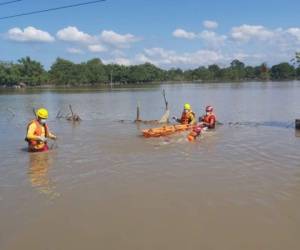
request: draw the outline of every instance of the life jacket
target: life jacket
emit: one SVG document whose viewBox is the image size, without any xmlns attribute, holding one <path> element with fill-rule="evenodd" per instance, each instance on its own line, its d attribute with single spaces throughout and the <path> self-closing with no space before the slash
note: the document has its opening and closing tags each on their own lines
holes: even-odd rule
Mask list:
<svg viewBox="0 0 300 250">
<path fill-rule="evenodd" d="M 34 123 L 36 126 L 34 133 L 35 136 L 42 136 L 48 137 L 49 135 L 49 130 L 47 125 L 41 125 L 36 119 L 29 122 L 29 124 L 27 126 L 27 132 L 28 134 L 29 127 Z M 27 138 L 27 134 L 25 139 L 28 143 L 29 149 L 31 150 L 35 150 L 40 149 L 47 145 L 47 143 L 34 140 Z M 45 134 L 43 135 L 43 129 L 44 127 Z"/>
<path fill-rule="evenodd" d="M 183 112 L 180 120 L 181 124 L 188 124 L 192 122 L 194 120 L 195 114 L 193 111 L 189 111 L 187 112 Z"/>
<path fill-rule="evenodd" d="M 212 113 L 213 114 L 206 115 L 202 117 L 202 121 L 206 123 L 211 124 L 209 125 L 207 127 L 212 129 L 215 128 L 216 118 L 216 116 Z M 213 119 L 213 123 L 212 125 L 211 122 Z"/>
</svg>

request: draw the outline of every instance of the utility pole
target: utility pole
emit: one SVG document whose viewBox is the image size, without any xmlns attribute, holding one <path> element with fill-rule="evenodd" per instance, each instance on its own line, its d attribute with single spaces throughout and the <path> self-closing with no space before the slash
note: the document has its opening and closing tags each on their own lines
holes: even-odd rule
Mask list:
<svg viewBox="0 0 300 250">
<path fill-rule="evenodd" d="M 114 87 L 113 86 L 113 72 L 111 69 L 110 76 L 110 88 Z"/>
</svg>

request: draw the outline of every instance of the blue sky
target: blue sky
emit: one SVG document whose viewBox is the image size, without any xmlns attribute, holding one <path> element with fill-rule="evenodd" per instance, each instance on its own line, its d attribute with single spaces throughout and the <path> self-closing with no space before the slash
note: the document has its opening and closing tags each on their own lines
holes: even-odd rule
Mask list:
<svg viewBox="0 0 300 250">
<path fill-rule="evenodd" d="M 235 0 L 217 1 L 188 0 L 182 1 L 172 0 L 106 0 L 105 2 L 74 8 L 4 20 L 0 20 L 0 60 L 13 61 L 25 56 L 29 56 L 43 63 L 47 69 L 59 56 L 77 62 L 83 61 L 97 57 L 106 63 L 118 63 L 127 65 L 143 63 L 147 61 L 164 68 L 179 67 L 186 69 L 216 63 L 222 66 L 226 66 L 234 59 L 239 59 L 250 65 L 266 62 L 270 65 L 291 59 L 296 51 L 300 51 L 300 20 L 299 15 L 300 1 L 290 0 L 239 1 Z M 25 0 L 13 4 L 0 6 L 0 17 L 36 10 L 83 2 L 88 0 Z M 1 3 L 8 0 L 0 0 Z"/>
</svg>

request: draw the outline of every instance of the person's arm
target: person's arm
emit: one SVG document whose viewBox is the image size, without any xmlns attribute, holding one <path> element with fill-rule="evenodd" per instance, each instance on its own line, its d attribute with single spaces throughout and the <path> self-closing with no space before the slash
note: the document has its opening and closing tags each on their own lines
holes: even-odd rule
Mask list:
<svg viewBox="0 0 300 250">
<path fill-rule="evenodd" d="M 210 127 L 210 123 L 204 122 L 202 122 L 202 124 L 208 127 Z"/>
<path fill-rule="evenodd" d="M 196 122 L 196 118 L 194 114 L 191 114 L 190 119 L 189 125 L 190 124 L 195 124 Z"/>
<path fill-rule="evenodd" d="M 53 139 L 53 140 L 57 139 L 57 136 L 50 131 L 49 130 L 48 128 L 48 138 Z"/>
<path fill-rule="evenodd" d="M 215 127 L 215 123 L 216 121 L 215 117 L 212 117 L 210 120 L 210 122 L 208 126 L 210 127 L 208 128 L 214 128 Z"/>
<path fill-rule="evenodd" d="M 182 117 L 182 116 L 179 118 L 178 118 L 174 116 L 173 119 L 174 120 L 179 123 L 181 123 Z"/>
</svg>

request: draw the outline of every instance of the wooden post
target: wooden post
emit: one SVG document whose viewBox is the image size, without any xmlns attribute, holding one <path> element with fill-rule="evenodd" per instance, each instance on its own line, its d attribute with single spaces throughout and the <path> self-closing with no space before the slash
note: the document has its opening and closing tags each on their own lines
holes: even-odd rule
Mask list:
<svg viewBox="0 0 300 250">
<path fill-rule="evenodd" d="M 161 118 L 158 122 L 161 123 L 169 123 L 169 120 L 170 112 L 168 108 L 168 102 L 166 98 L 166 94 L 164 88 L 162 94 L 164 99 L 165 105 L 165 112 Z"/>
<path fill-rule="evenodd" d="M 74 117 L 74 113 L 73 112 L 71 104 L 70 106 L 69 104 L 69 108 L 71 112 L 72 117 Z"/>
<path fill-rule="evenodd" d="M 33 108 L 33 113 L 35 117 L 37 117 L 35 108 Z"/>
<path fill-rule="evenodd" d="M 163 94 L 165 105 L 165 109 L 168 110 L 168 102 L 166 98 L 165 90 L 163 88 Z"/>
<path fill-rule="evenodd" d="M 58 118 L 61 118 L 61 109 L 60 109 L 57 114 L 56 117 L 56 118 L 60 119 Z"/>
<path fill-rule="evenodd" d="M 110 76 L 110 87 L 112 90 L 113 84 L 113 72 L 111 69 Z"/>
<path fill-rule="evenodd" d="M 140 111 L 139 102 L 137 105 L 136 121 L 140 121 Z"/>
</svg>

